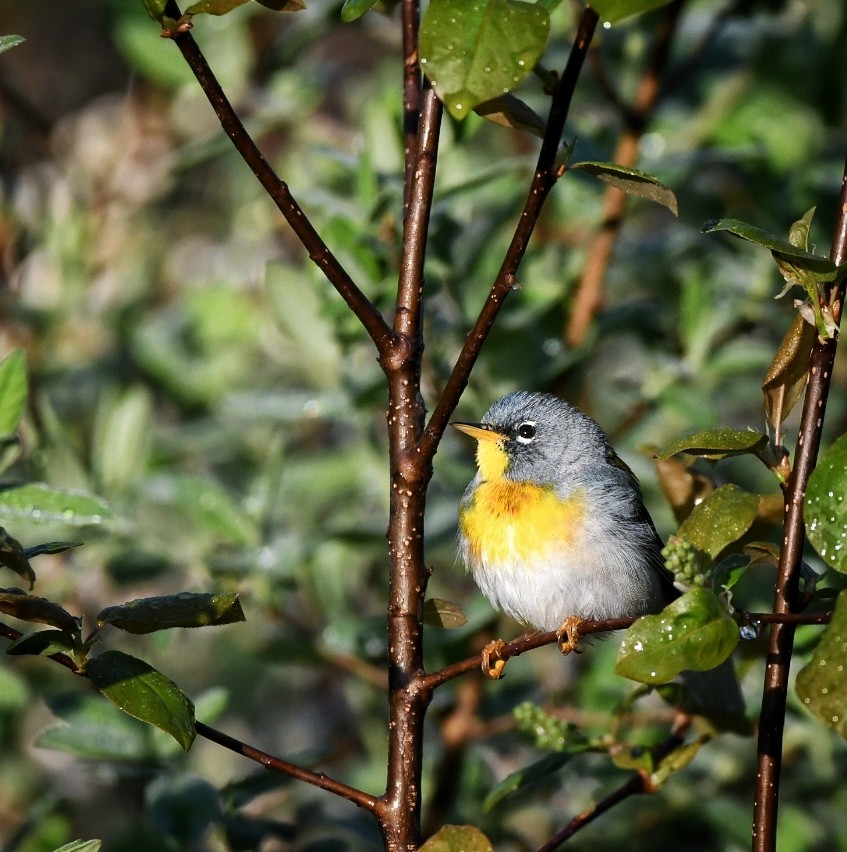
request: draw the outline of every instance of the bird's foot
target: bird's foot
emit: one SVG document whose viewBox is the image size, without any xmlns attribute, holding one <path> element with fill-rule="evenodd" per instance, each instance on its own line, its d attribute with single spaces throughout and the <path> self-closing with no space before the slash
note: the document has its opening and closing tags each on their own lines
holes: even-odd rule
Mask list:
<svg viewBox="0 0 847 852">
<path fill-rule="evenodd" d="M 582 653 L 584 649 L 579 646 L 580 635 L 579 631 L 585 619 L 578 616 L 568 616 L 556 632 L 559 648 L 563 655 L 567 655 L 573 652 L 578 653 Z"/>
<path fill-rule="evenodd" d="M 507 658 L 502 655 L 505 648 L 505 642 L 501 639 L 495 639 L 487 644 L 481 652 L 482 656 L 481 669 L 483 674 L 486 678 L 496 680 L 501 679 L 504 675 L 504 670 Z"/>
</svg>

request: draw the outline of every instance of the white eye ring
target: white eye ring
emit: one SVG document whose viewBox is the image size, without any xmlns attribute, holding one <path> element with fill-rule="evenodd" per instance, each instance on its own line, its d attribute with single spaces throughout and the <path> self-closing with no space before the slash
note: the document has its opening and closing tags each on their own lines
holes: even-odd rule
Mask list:
<svg viewBox="0 0 847 852">
<path fill-rule="evenodd" d="M 516 434 L 516 439 L 519 443 L 526 444 L 532 443 L 536 437 L 536 423 L 533 421 L 524 421 L 517 427 Z"/>
</svg>

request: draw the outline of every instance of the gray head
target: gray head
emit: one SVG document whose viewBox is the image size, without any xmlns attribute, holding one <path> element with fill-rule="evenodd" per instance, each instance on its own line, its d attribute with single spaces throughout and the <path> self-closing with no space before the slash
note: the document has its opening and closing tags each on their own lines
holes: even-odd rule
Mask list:
<svg viewBox="0 0 847 852">
<path fill-rule="evenodd" d="M 569 478 L 579 478 L 579 474 L 610 462 L 615 463 L 616 457 L 603 431 L 594 420 L 553 395 L 520 391 L 508 394 L 493 404 L 483 417 L 479 427 L 493 435 L 508 459 L 502 475 L 515 480 L 529 480 L 541 485 L 561 485 L 562 470 L 566 470 Z M 479 439 L 483 435 L 471 433 Z"/>
</svg>

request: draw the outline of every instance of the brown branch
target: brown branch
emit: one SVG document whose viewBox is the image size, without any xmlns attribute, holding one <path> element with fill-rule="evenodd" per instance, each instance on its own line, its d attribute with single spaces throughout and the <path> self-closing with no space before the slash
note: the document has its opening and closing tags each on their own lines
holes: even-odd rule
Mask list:
<svg viewBox="0 0 847 852">
<path fill-rule="evenodd" d="M 515 284 L 518 270 L 548 194 L 560 176 L 562 170 L 555 164 L 573 93 L 598 20 L 598 14 L 588 6 L 581 16 L 573 46 L 559 84 L 553 97 L 546 129 L 532 182 L 517 226 L 503 262 L 484 305 L 461 351 L 417 448 L 418 453 L 427 459 L 432 457 L 469 378 L 472 369 L 494 322 L 506 298 Z"/>
<path fill-rule="evenodd" d="M 264 752 L 199 721 L 195 725 L 197 734 L 211 741 L 260 764 L 273 771 L 285 774 L 346 799 L 367 811 L 372 812 L 376 810 L 377 798 L 360 790 L 333 779 L 323 773 L 317 773 Z"/>
<path fill-rule="evenodd" d="M 773 609 L 774 613 L 782 615 L 796 611 L 798 602 L 800 569 L 804 539 L 803 502 L 809 478 L 816 464 L 837 345 L 837 337 L 824 340 L 817 339 L 812 350 L 810 373 L 804 403 L 793 471 L 788 481 L 785 496 L 784 538 L 780 554 Z M 754 805 L 752 849 L 756 852 L 772 852 L 776 849 L 778 803 L 784 726 L 790 665 L 795 629 L 793 624 L 779 623 L 771 630 L 760 717 L 757 759 L 756 793 Z M 847 162 L 842 183 L 839 211 L 830 257 L 838 265 L 847 260 Z M 829 294 L 835 322 L 839 323 L 844 294 L 844 281 Z"/>
<path fill-rule="evenodd" d="M 583 344 L 591 323 L 602 303 L 603 280 L 623 223 L 627 194 L 620 189 L 610 186 L 604 192 L 602 224 L 587 249 L 583 272 L 572 300 L 572 307 L 565 333 L 566 344 L 573 347 Z M 668 6 L 660 23 L 652 56 L 641 78 L 631 107 L 621 103 L 610 86 L 609 93 L 624 117 L 624 127 L 620 135 L 612 158 L 614 163 L 628 167 L 634 166 L 637 160 L 639 143 L 658 102 L 661 91 L 661 83 L 670 55 L 670 49 L 685 0 L 676 0 Z M 601 81 L 605 81 L 605 75 L 600 74 Z"/>
<path fill-rule="evenodd" d="M 382 355 L 392 347 L 393 337 L 391 330 L 380 313 L 354 282 L 324 242 L 291 193 L 287 184 L 279 178 L 241 122 L 192 35 L 187 31 L 174 34 L 172 38 L 192 71 L 215 112 L 223 129 L 245 162 L 250 168 L 308 252 L 310 258 L 319 268 L 361 322 Z M 181 13 L 174 0 L 169 0 L 165 14 L 179 20 Z"/>
<path fill-rule="evenodd" d="M 403 85 L 404 186 L 403 220 L 406 220 L 412 195 L 412 177 L 415 167 L 419 145 L 418 138 L 422 90 L 421 85 L 422 81 L 418 49 L 418 37 L 420 17 L 419 0 L 403 0 L 402 9 L 403 54 L 404 58 Z"/>
</svg>

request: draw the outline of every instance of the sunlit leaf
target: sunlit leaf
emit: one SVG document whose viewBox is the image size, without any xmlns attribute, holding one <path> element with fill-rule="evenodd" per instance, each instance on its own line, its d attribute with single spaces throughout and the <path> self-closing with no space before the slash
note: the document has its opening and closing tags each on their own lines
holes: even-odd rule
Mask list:
<svg viewBox="0 0 847 852">
<path fill-rule="evenodd" d="M 816 335 L 816 328 L 807 322 L 802 316 L 798 315 L 779 346 L 762 385 L 768 422 L 778 431 L 802 395 L 808 379 L 812 349 Z"/>
<path fill-rule="evenodd" d="M 578 169 L 594 176 L 626 193 L 647 199 L 663 206 L 670 210 L 674 215 L 678 217 L 678 204 L 675 194 L 655 177 L 635 169 L 607 162 L 595 162 L 586 161 L 571 164 L 568 169 Z"/>
<path fill-rule="evenodd" d="M 447 629 L 460 627 L 467 623 L 467 617 L 461 608 L 453 602 L 439 598 L 429 598 L 424 602 L 423 617 L 423 622 L 430 626 Z"/>
<path fill-rule="evenodd" d="M 550 27 L 549 14 L 543 7 L 513 0 L 481 0 L 471 3 L 466 0 L 432 0 L 422 20 L 420 36 L 421 66 L 441 99 L 455 118 L 466 118 L 478 104 L 514 89 L 532 69 L 546 46 Z"/>
<path fill-rule="evenodd" d="M 657 455 L 663 460 L 679 453 L 686 453 L 713 459 L 720 459 L 739 454 L 756 453 L 767 445 L 768 439 L 765 434 L 753 430 L 709 429 L 675 440 L 660 450 Z"/>
<path fill-rule="evenodd" d="M 0 436 L 8 436 L 15 432 L 25 407 L 28 393 L 28 384 L 25 358 L 22 350 L 18 349 L 14 351 L 0 363 Z"/>
<path fill-rule="evenodd" d="M 826 725 L 847 739 L 847 665 L 843 664 L 847 656 L 847 592 L 841 591 L 836 601 L 831 621 L 824 631 L 809 663 L 797 674 L 795 687 L 797 694 L 807 709 Z"/>
<path fill-rule="evenodd" d="M 651 787 L 651 792 L 658 791 L 672 775 L 688 766 L 704 745 L 710 741 L 711 737 L 707 735 L 702 735 L 692 742 L 682 744 L 673 749 L 660 760 L 659 764 L 650 775 Z"/>
<path fill-rule="evenodd" d="M 420 847 L 420 852 L 493 852 L 492 844 L 479 828 L 471 825 L 445 825 Z"/>
<path fill-rule="evenodd" d="M 30 483 L 24 485 L 7 487 L 0 491 L 0 517 L 9 518 L 20 518 L 38 522 L 51 523 L 61 523 L 74 526 L 94 525 L 99 524 L 111 517 L 111 512 L 107 503 L 101 499 L 83 491 L 57 488 L 43 483 Z"/>
<path fill-rule="evenodd" d="M 97 621 L 101 624 L 108 624 L 133 634 L 143 634 L 176 627 L 187 628 L 223 625 L 246 620 L 237 595 L 229 593 L 216 594 L 184 592 L 172 595 L 139 599 L 124 604 L 107 607 L 98 614 Z"/>
<path fill-rule="evenodd" d="M 709 495 L 699 504 L 695 506 L 688 518 L 682 523 L 677 534 L 692 544 L 699 550 L 714 558 L 727 546 L 740 538 L 750 529 L 757 516 L 759 508 L 759 496 L 742 490 L 732 483 L 720 487 Z"/>
<path fill-rule="evenodd" d="M 666 683 L 685 670 L 702 671 L 714 668 L 728 658 L 739 641 L 738 627 L 715 594 L 706 589 L 698 588 L 687 592 L 664 609 L 661 613 L 642 617 L 629 628 L 622 641 L 615 670 L 621 676 L 647 684 Z"/>
<path fill-rule="evenodd" d="M 809 236 L 813 217 L 817 207 L 812 207 L 798 220 L 790 226 L 788 240 L 790 244 L 805 251 L 809 251 Z"/>
<path fill-rule="evenodd" d="M 673 510 L 676 520 L 680 522 L 689 516 L 693 508 L 715 489 L 714 483 L 705 475 L 692 469 L 680 459 L 655 457 L 655 466 L 660 487 Z"/>
<path fill-rule="evenodd" d="M 63 845 L 53 852 L 99 852 L 102 846 L 102 841 L 98 839 L 86 840 L 78 839 Z"/>
<path fill-rule="evenodd" d="M 0 54 L 24 42 L 26 40 L 22 37 L 17 35 L 7 35 L 3 36 L 0 36 Z"/>
<path fill-rule="evenodd" d="M 96 688 L 110 701 L 129 715 L 160 728 L 172 736 L 186 752 L 191 746 L 196 736 L 193 703 L 171 680 L 144 661 L 119 651 L 107 651 L 87 662 L 85 672 Z"/>
<path fill-rule="evenodd" d="M 809 480 L 804 503 L 804 514 L 806 529 L 809 540 L 824 561 L 831 567 L 847 574 L 847 433 L 838 438 L 820 458 Z"/>
</svg>

